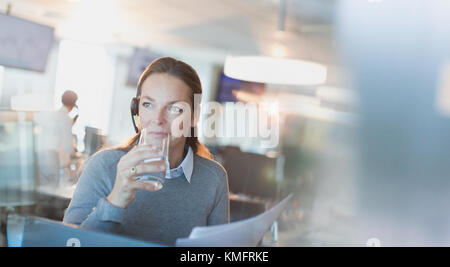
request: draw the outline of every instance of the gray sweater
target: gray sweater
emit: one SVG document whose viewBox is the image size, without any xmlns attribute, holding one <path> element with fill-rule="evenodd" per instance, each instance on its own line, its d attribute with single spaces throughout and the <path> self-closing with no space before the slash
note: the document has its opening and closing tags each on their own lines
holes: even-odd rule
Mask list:
<svg viewBox="0 0 450 267">
<path fill-rule="evenodd" d="M 79 225 L 83 227 L 130 236 L 139 239 L 146 240 L 165 245 L 174 245 L 177 238 L 187 237 L 195 226 L 203 226 L 229 223 L 229 199 L 227 175 L 223 167 L 217 162 L 195 155 L 193 172 L 189 183 L 183 174 L 179 177 L 166 180 L 162 189 L 154 192 L 150 192 L 138 189 L 135 200 L 125 209 L 114 206 L 104 199 L 111 193 L 115 182 L 117 163 L 126 152 L 111 149 L 98 152 L 89 159 L 80 178 L 72 199 L 64 217 L 64 222 Z"/>
</svg>

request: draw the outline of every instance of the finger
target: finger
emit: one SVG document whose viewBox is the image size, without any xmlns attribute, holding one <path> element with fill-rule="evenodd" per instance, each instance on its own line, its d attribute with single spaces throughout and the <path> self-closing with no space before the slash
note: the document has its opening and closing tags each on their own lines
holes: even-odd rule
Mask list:
<svg viewBox="0 0 450 267">
<path fill-rule="evenodd" d="M 149 173 L 154 172 L 161 172 L 165 170 L 166 169 L 166 165 L 165 161 L 159 160 L 157 161 L 156 161 L 140 164 L 136 166 L 136 172 L 138 175 L 141 174 Z"/>
<path fill-rule="evenodd" d="M 137 165 L 146 159 L 157 158 L 162 156 L 161 152 L 153 148 L 149 147 L 145 148 L 139 148 L 133 151 L 131 151 L 121 158 L 121 164 L 124 168 L 128 168 Z"/>
<path fill-rule="evenodd" d="M 161 187 L 156 184 L 156 183 L 152 181 L 140 180 L 136 180 L 138 181 L 134 181 L 132 185 L 133 189 L 139 189 L 149 191 L 156 191 L 160 189 Z"/>
<path fill-rule="evenodd" d="M 127 168 L 121 171 L 121 175 L 122 177 L 126 177 L 126 180 L 130 180 L 132 181 L 136 179 L 135 177 L 140 175 L 143 174 L 155 172 L 161 172 L 165 170 L 166 168 L 165 162 L 161 160 L 157 161 L 156 161 L 137 165 L 133 167 Z"/>
</svg>

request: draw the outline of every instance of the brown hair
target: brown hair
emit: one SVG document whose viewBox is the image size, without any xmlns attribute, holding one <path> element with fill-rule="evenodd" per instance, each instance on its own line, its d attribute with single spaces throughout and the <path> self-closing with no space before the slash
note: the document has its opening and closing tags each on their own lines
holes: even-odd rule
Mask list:
<svg viewBox="0 0 450 267">
<path fill-rule="evenodd" d="M 200 103 L 194 103 L 195 98 L 194 97 L 195 94 L 202 94 L 202 89 L 201 82 L 195 70 L 189 65 L 179 60 L 169 57 L 162 57 L 154 60 L 146 67 L 139 80 L 137 87 L 137 92 L 136 97 L 139 98 L 141 94 L 142 86 L 144 82 L 151 74 L 162 73 L 171 75 L 183 81 L 192 90 L 191 101 L 192 106 L 191 107 L 193 111 L 196 104 Z M 194 127 L 191 127 L 191 135 L 186 138 L 186 143 L 191 147 L 195 154 L 206 158 L 213 159 L 212 155 L 204 145 L 200 143 L 196 135 Z M 141 132 L 137 132 L 124 146 L 117 148 L 128 152 L 137 142 Z"/>
</svg>

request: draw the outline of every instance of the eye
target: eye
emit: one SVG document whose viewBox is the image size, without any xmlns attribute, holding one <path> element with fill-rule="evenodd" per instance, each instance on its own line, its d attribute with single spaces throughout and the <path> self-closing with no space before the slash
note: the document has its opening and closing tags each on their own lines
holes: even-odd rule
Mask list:
<svg viewBox="0 0 450 267">
<path fill-rule="evenodd" d="M 153 105 L 149 102 L 143 102 L 142 105 L 143 106 L 146 108 L 149 108 Z"/>
<path fill-rule="evenodd" d="M 177 106 L 173 105 L 171 106 L 170 107 L 169 105 L 168 110 L 170 114 L 175 114 L 175 115 L 183 113 L 183 109 Z"/>
</svg>

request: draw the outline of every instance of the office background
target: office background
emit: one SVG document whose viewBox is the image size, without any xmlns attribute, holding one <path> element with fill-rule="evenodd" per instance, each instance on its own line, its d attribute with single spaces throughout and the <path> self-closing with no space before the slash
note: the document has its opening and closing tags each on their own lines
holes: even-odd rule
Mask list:
<svg viewBox="0 0 450 267">
<path fill-rule="evenodd" d="M 445 203 L 449 203 L 450 188 L 448 176 L 449 82 L 449 21 L 443 12 L 449 5 L 443 1 L 400 1 L 368 0 L 355 3 L 351 1 L 302 0 L 162 1 L 77 0 L 55 1 L 0 1 L 0 154 L 0 180 L 3 244 L 7 214 L 18 213 L 60 220 L 73 192 L 84 161 L 101 148 L 123 144 L 134 132 L 129 112 L 130 99 L 135 96 L 137 80 L 144 67 L 159 56 L 171 56 L 185 61 L 197 70 L 203 86 L 203 102 L 218 102 L 225 111 L 230 103 L 275 100 L 278 104 L 279 141 L 275 147 L 261 147 L 262 137 L 200 137 L 229 174 L 231 220 L 236 221 L 258 215 L 289 193 L 294 193 L 293 201 L 279 219 L 277 243 L 270 234 L 266 244 L 284 246 L 364 246 L 372 237 L 388 245 L 449 245 L 449 215 Z M 34 114 L 61 108 L 60 97 L 66 89 L 78 93 L 78 108 L 68 116 L 80 116 L 72 129 L 76 153 L 72 154 L 70 169 L 62 170 L 51 164 L 45 166 L 51 170 L 53 183 L 41 184 L 36 136 L 43 132 Z M 303 60 L 326 66 L 326 80 L 310 83 L 293 79 L 299 76 L 314 77 L 314 72 L 279 71 L 285 74 L 279 82 L 240 79 L 227 76 L 224 68 L 230 56 L 255 55 L 281 59 Z M 236 121 L 224 119 L 222 128 L 235 127 Z"/>
</svg>

